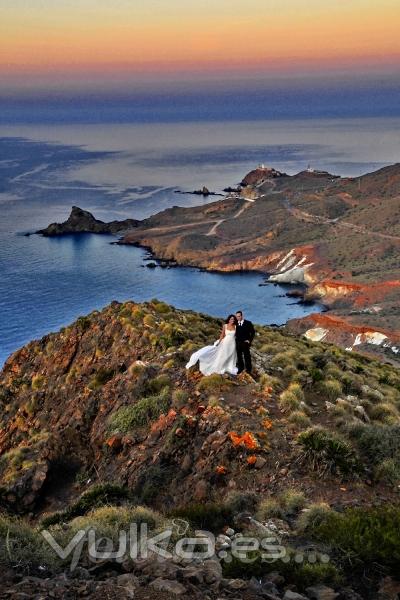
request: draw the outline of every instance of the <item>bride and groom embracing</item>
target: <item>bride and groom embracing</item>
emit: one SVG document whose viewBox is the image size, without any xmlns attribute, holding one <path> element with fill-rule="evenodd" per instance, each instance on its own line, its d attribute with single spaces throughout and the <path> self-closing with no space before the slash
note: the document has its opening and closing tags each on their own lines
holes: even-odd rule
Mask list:
<svg viewBox="0 0 400 600">
<path fill-rule="evenodd" d="M 251 321 L 245 320 L 242 311 L 237 311 L 235 315 L 232 314 L 228 316 L 223 326 L 219 340 L 214 343 L 214 345 L 202 348 L 193 354 L 186 366 L 187 370 L 199 362 L 199 370 L 203 375 L 220 374 L 229 374 L 236 375 L 245 370 L 250 374 L 252 370 L 250 347 L 255 335 L 254 327 Z"/>
</svg>

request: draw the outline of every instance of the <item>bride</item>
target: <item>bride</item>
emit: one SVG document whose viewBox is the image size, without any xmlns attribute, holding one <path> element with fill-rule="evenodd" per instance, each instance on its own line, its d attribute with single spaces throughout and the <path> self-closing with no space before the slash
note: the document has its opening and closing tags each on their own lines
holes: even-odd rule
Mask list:
<svg viewBox="0 0 400 600">
<path fill-rule="evenodd" d="M 193 354 L 186 366 L 187 370 L 199 362 L 199 369 L 203 375 L 210 375 L 215 373 L 220 374 L 228 373 L 234 375 L 238 373 L 237 365 L 236 334 L 237 318 L 233 315 L 229 315 L 224 324 L 219 340 L 212 345 L 202 348 Z"/>
</svg>

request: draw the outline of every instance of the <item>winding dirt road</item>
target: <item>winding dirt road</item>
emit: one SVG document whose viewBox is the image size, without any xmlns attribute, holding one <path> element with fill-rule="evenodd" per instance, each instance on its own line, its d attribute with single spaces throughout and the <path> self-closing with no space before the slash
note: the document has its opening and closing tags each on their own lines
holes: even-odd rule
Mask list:
<svg viewBox="0 0 400 600">
<path fill-rule="evenodd" d="M 292 206 L 287 198 L 283 198 L 283 202 L 285 207 L 291 215 L 298 219 L 302 219 L 312 223 L 319 224 L 332 225 L 349 229 L 357 233 L 370 236 L 376 236 L 383 239 L 386 239 L 400 242 L 400 236 L 390 235 L 392 234 L 386 234 L 379 232 L 375 232 L 360 225 L 357 225 L 350 222 L 340 220 L 339 217 L 333 219 L 310 213 Z M 272 192 L 278 194 L 282 192 Z"/>
<path fill-rule="evenodd" d="M 253 203 L 256 201 L 254 199 L 244 198 L 240 198 L 246 202 L 239 210 L 236 214 L 229 218 L 221 219 L 216 222 L 206 234 L 208 236 L 216 235 L 217 234 L 217 230 L 218 228 L 223 222 L 236 219 L 241 216 L 242 213 L 250 207 L 251 203 Z"/>
</svg>

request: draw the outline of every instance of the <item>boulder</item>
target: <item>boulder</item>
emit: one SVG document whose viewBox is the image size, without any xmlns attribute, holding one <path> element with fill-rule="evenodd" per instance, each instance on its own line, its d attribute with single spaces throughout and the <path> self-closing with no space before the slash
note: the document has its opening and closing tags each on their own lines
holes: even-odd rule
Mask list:
<svg viewBox="0 0 400 600">
<path fill-rule="evenodd" d="M 331 588 L 324 585 L 317 585 L 306 588 L 307 597 L 311 600 L 334 600 L 340 595 Z"/>
<path fill-rule="evenodd" d="M 238 590 L 244 590 L 248 589 L 249 585 L 248 582 L 245 581 L 241 579 L 230 579 L 225 582 L 225 587 L 231 590 L 237 591 Z"/>
<path fill-rule="evenodd" d="M 287 590 L 284 595 L 283 600 L 307 600 L 307 598 L 303 595 L 298 593 L 291 590 Z"/>
<path fill-rule="evenodd" d="M 211 584 L 220 582 L 222 579 L 222 566 L 220 562 L 215 558 L 204 561 L 202 566 L 204 573 L 204 579 L 206 583 Z"/>
<path fill-rule="evenodd" d="M 389 576 L 387 576 L 381 580 L 378 591 L 378 596 L 379 600 L 398 600 L 400 597 L 400 582 L 396 580 Z"/>
<path fill-rule="evenodd" d="M 370 419 L 363 406 L 359 405 L 357 405 L 354 409 L 354 413 L 363 421 L 367 423 L 371 422 L 370 421 Z"/>
<path fill-rule="evenodd" d="M 153 589 L 157 591 L 164 592 L 172 594 L 176 596 L 181 596 L 187 592 L 186 588 L 180 583 L 176 581 L 159 578 L 151 582 L 150 585 Z"/>
</svg>

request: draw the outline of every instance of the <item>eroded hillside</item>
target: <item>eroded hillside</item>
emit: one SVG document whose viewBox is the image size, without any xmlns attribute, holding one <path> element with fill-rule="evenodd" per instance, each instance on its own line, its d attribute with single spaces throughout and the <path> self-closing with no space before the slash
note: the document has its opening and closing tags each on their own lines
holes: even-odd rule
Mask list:
<svg viewBox="0 0 400 600">
<path fill-rule="evenodd" d="M 80 474 L 129 486 L 146 502 L 172 505 L 221 496 L 229 489 L 246 488 L 269 494 L 292 482 L 300 481 L 321 496 L 318 484 L 308 466 L 295 461 L 299 450 L 297 434 L 315 424 L 332 431 L 342 426 L 347 433 L 350 426 L 373 427 L 382 432 L 397 424 L 400 378 L 397 370 L 322 344 L 314 344 L 268 328 L 258 328 L 254 349 L 258 381 L 237 380 L 218 376 L 202 377 L 196 372 L 186 372 L 184 366 L 192 350 L 211 342 L 218 336 L 219 324 L 216 320 L 190 312 L 179 311 L 157 301 L 143 305 L 114 303 L 101 312 L 94 312 L 61 331 L 29 344 L 11 357 L 4 367 L 1 378 L 2 425 L 0 438 L 2 503 L 19 511 L 47 508 L 59 499 L 76 492 L 76 477 Z M 364 464 L 354 489 L 351 485 L 346 493 L 363 501 L 381 492 L 370 488 L 370 481 L 380 464 Z M 252 444 L 237 443 L 233 433 L 251 434 Z M 334 478 L 323 494 L 327 499 L 337 488 Z M 253 467 L 248 461 L 249 455 L 257 456 Z"/>
</svg>

